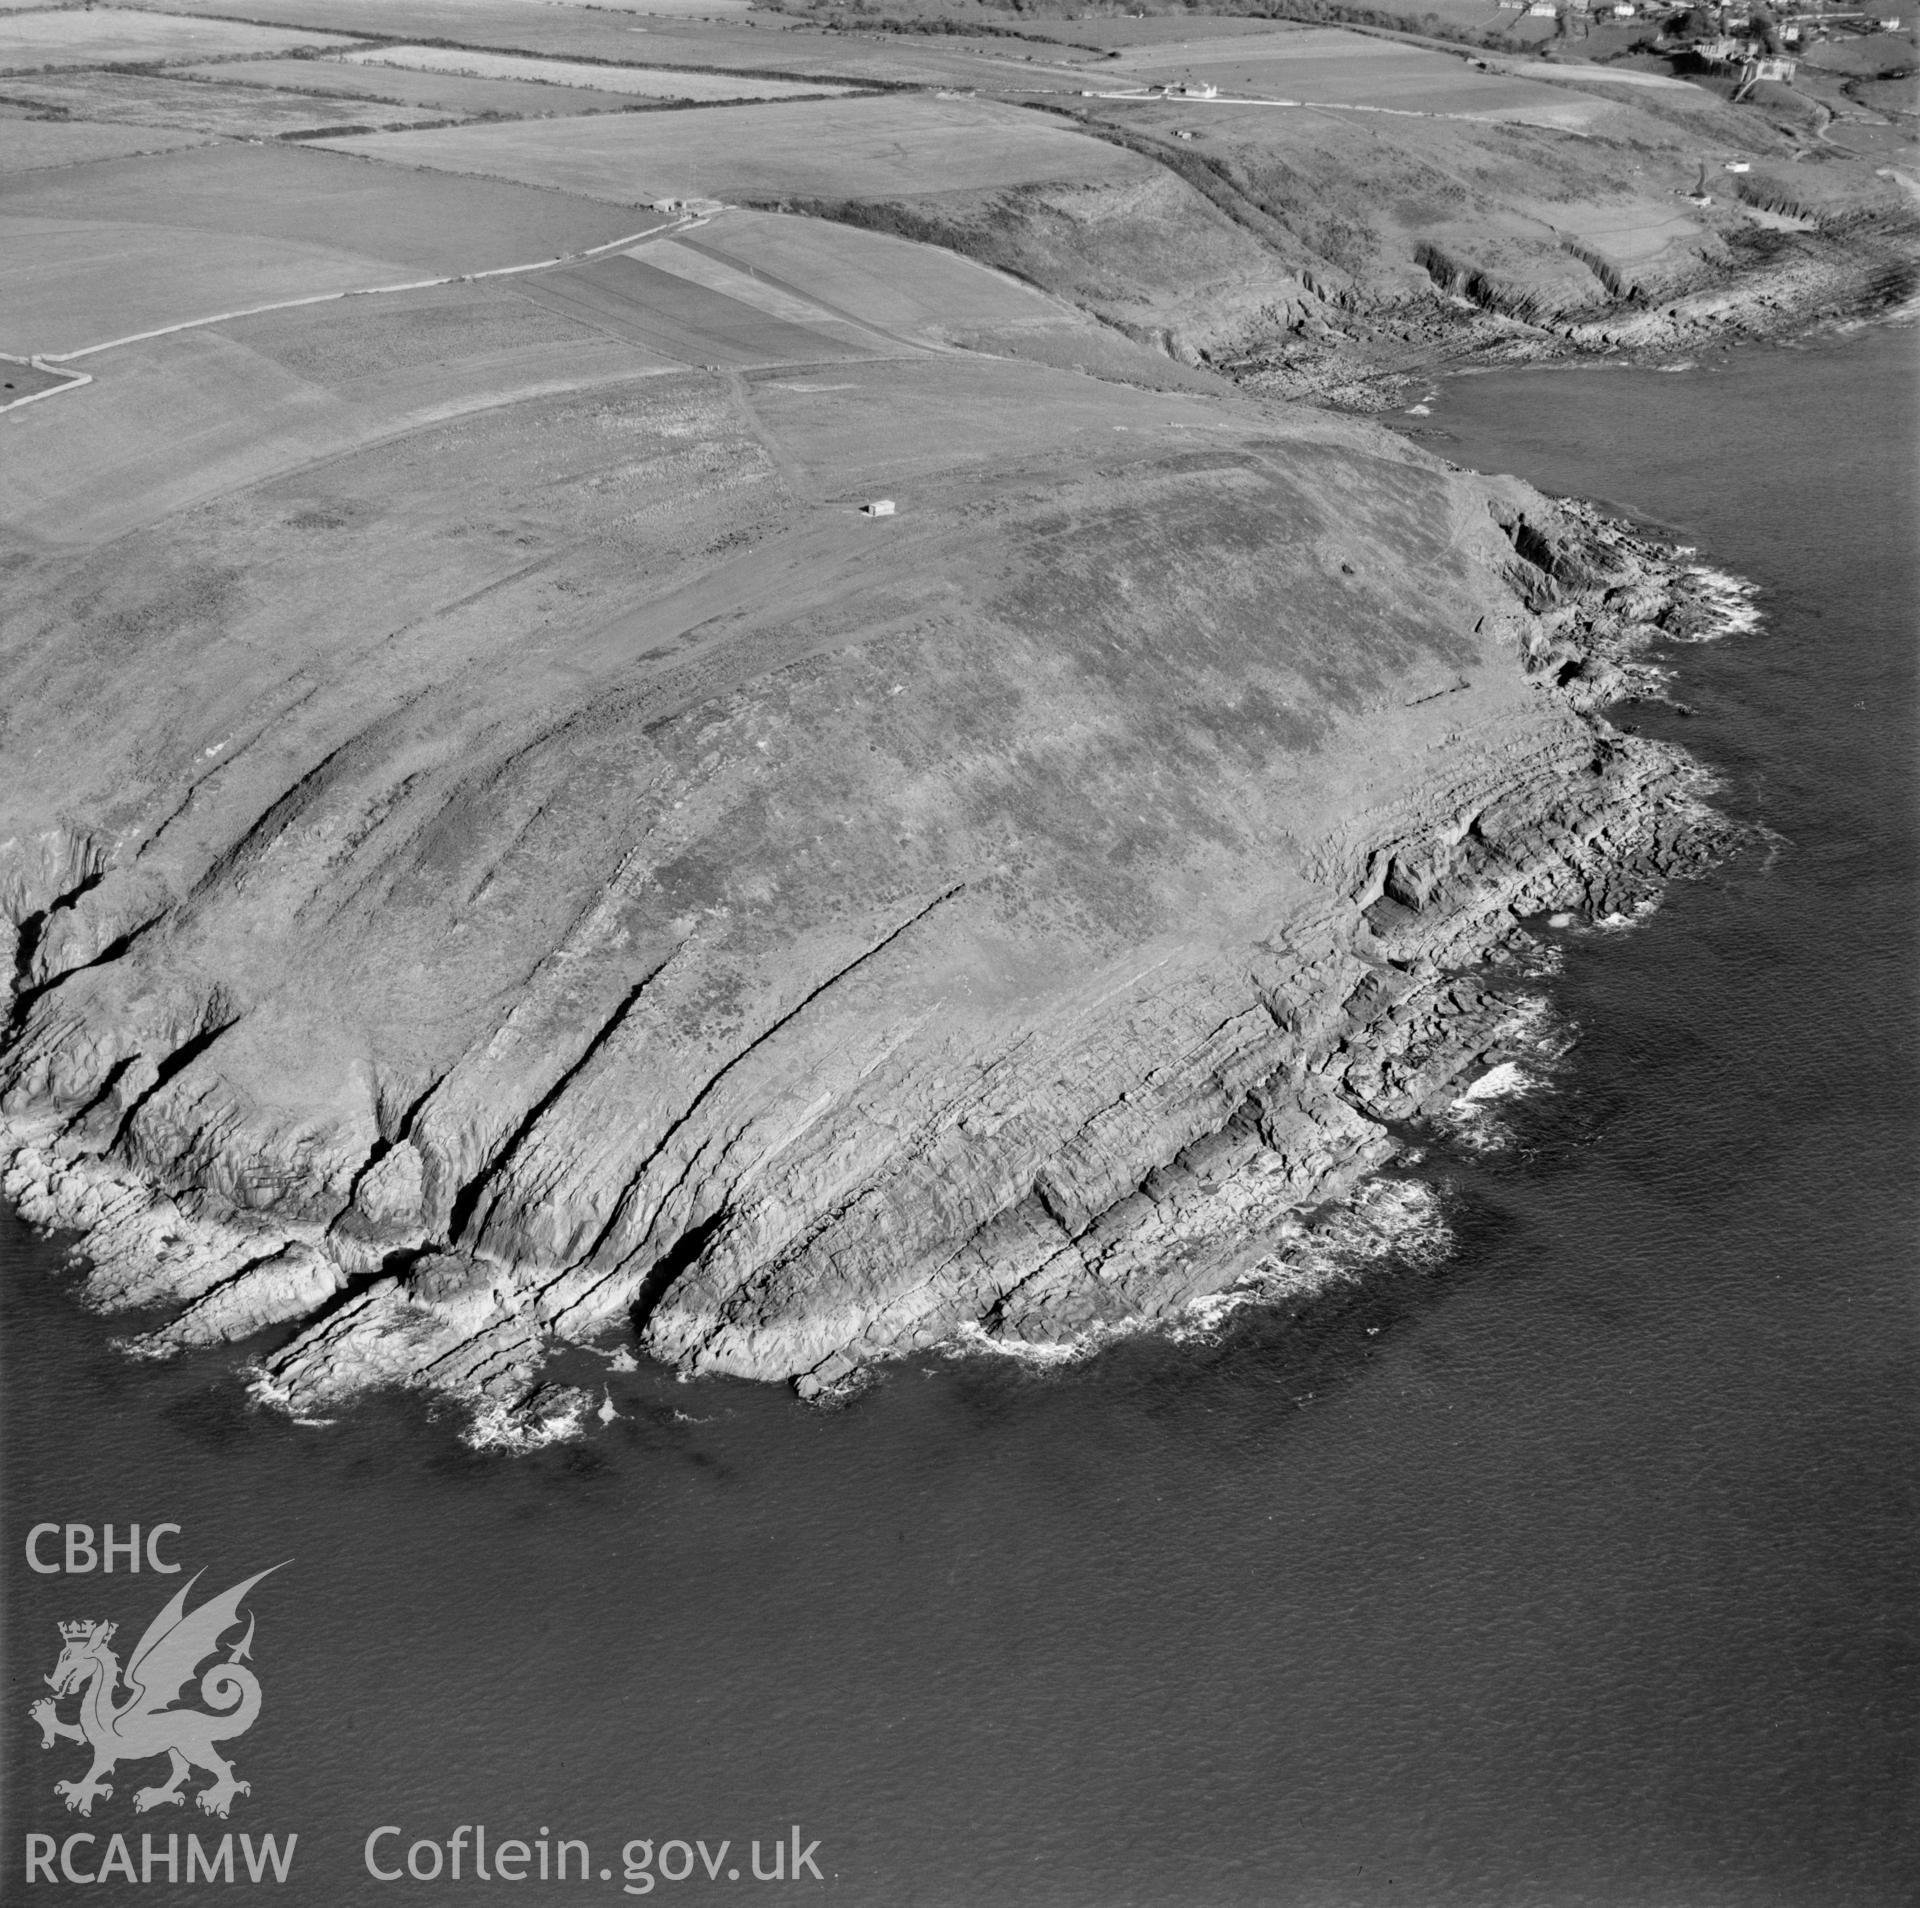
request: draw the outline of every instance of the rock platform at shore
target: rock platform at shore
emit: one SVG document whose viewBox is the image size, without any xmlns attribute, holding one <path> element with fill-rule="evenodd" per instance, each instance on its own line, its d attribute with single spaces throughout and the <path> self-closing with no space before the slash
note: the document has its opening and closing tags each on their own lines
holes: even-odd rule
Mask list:
<svg viewBox="0 0 1920 1908">
<path fill-rule="evenodd" d="M 18 970 L 4 1068 L 8 1195 L 35 1224 L 76 1230 L 95 1304 L 141 1311 L 146 1354 L 283 1335 L 260 1359 L 259 1395 L 308 1416 L 377 1384 L 423 1385 L 469 1402 L 488 1438 L 536 1442 L 579 1415 L 541 1376 L 553 1348 L 627 1340 L 683 1371 L 788 1380 L 812 1396 L 909 1349 L 985 1342 L 1048 1355 L 1183 1317 L 1260 1276 L 1314 1277 L 1310 1237 L 1400 1147 L 1395 1133 L 1514 1055 L 1528 998 L 1500 964 L 1535 914 L 1620 915 L 1717 849 L 1703 773 L 1681 753 L 1607 724 L 1644 645 L 1710 611 L 1690 566 L 1583 511 L 1456 471 L 1365 424 L 1176 394 L 1103 393 L 1097 440 L 957 461 L 927 432 L 885 524 L 792 492 L 781 476 L 832 451 L 794 393 L 694 378 L 617 403 L 568 401 L 462 434 L 467 462 L 659 444 L 690 419 L 729 449 L 722 479 L 689 503 L 657 469 L 643 547 L 540 525 L 537 563 L 459 496 L 429 528 L 415 482 L 315 543 L 307 524 L 363 473 L 304 479 L 120 541 L 109 577 L 82 553 L 29 566 L 46 643 L 33 733 L 60 740 L 60 778 L 16 786 L 7 894 Z M 57 658 L 75 624 L 119 658 L 110 751 L 89 757 L 75 681 L 100 655 Z M 430 556 L 383 615 L 398 553 L 479 541 L 495 583 L 453 604 Z M 1016 366 L 1026 402 L 991 394 L 1003 436 L 1062 400 L 1062 375 Z M 943 403 L 954 425 L 978 397 L 947 366 L 913 394 L 888 370 L 883 402 Z M 381 663 L 328 649 L 341 624 L 392 628 Z M 231 661 L 193 697 L 147 686 L 213 655 Z M 620 579 L 636 561 L 672 572 L 636 604 Z M 221 559 L 244 536 L 244 581 Z"/>
</svg>

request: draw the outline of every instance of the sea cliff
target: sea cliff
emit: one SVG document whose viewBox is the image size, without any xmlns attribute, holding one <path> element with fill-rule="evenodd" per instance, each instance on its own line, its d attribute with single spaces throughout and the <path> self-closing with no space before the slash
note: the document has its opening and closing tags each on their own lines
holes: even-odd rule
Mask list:
<svg viewBox="0 0 1920 1908">
<path fill-rule="evenodd" d="M 872 1363 L 927 1346 L 997 1345 L 1048 1356 L 1328 1275 L 1423 1218 L 1368 1178 L 1475 1079 L 1525 1050 L 1534 1002 L 1511 978 L 1526 919 L 1554 910 L 1623 917 L 1719 842 L 1702 772 L 1679 751 L 1613 728 L 1604 706 L 1654 685 L 1637 653 L 1712 614 L 1711 588 L 1682 558 L 1516 484 L 1470 477 L 1367 425 L 1227 400 L 1110 390 L 1072 443 L 923 444 L 892 521 L 793 495 L 792 472 L 823 457 L 821 414 L 780 389 L 691 377 L 616 400 L 555 402 L 540 421 L 543 457 L 696 420 L 731 455 L 694 499 L 660 466 L 627 477 L 618 539 L 575 520 L 466 572 L 485 509 L 422 529 L 422 492 L 332 527 L 328 597 L 316 602 L 312 480 L 220 503 L 115 545 L 113 562 L 49 555 L 15 569 L 37 624 L 12 665 L 43 750 L 8 790 L 3 886 L 16 968 L 3 1068 L 7 1194 L 34 1223 L 76 1231 L 92 1303 L 137 1314 L 139 1353 L 246 1342 L 262 1399 L 309 1417 L 375 1384 L 423 1385 L 474 1407 L 477 1436 L 521 1443 L 567 1431 L 589 1401 L 541 1376 L 555 1348 L 583 1343 L 830 1395 Z M 1085 382 L 1002 364 L 984 430 L 1006 437 Z M 77 678 L 108 649 L 121 659 L 103 728 L 129 746 L 92 756 Z M 462 433 L 469 460 L 524 455 L 525 415 Z M 866 373 L 893 416 L 935 374 Z M 329 645 L 370 625 L 387 631 L 379 658 Z M 153 695 L 170 666 L 203 693 Z"/>
</svg>

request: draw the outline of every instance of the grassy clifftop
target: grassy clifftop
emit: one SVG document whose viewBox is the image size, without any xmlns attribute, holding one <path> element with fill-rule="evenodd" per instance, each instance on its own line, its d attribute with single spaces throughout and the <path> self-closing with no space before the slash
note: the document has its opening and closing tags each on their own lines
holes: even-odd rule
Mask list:
<svg viewBox="0 0 1920 1908">
<path fill-rule="evenodd" d="M 12 979 L 0 1063 L 8 1194 L 33 1220 L 82 1232 L 97 1303 L 148 1309 L 145 1351 L 247 1342 L 265 1395 L 304 1411 L 381 1382 L 431 1385 L 476 1405 L 484 1435 L 537 1440 L 584 1409 L 541 1375 L 568 1348 L 614 1338 L 692 1371 L 786 1378 L 815 1393 L 909 1347 L 985 1339 L 1050 1355 L 1236 1295 L 1305 1288 L 1422 1224 L 1417 1195 L 1366 1188 L 1405 1119 L 1442 1118 L 1466 1079 L 1524 1050 L 1529 1008 L 1494 963 L 1533 909 L 1624 910 L 1712 834 L 1689 763 L 1605 723 L 1639 641 L 1689 612 L 1684 574 L 1579 514 L 1452 469 L 1373 426 L 1261 394 L 1452 347 L 1693 322 L 1741 291 L 1740 248 L 1795 266 L 1899 245 L 1898 181 L 1817 196 L 1785 140 L 1682 87 L 1627 99 L 1320 28 L 1086 50 L 734 26 L 633 37 L 597 9 L 490 0 L 467 27 L 488 59 L 421 44 L 378 78 L 409 13 L 359 0 L 259 0 L 300 35 L 372 34 L 349 65 L 448 121 L 246 138 L 347 57 L 181 3 L 166 88 L 111 85 L 143 17 L 70 11 L 12 18 L 9 46 L 69 62 L 64 96 L 134 140 L 164 110 L 168 153 L 69 160 L 0 126 L 0 220 L 32 267 L 0 282 L 7 348 L 60 367 L 0 411 L 0 921 Z M 838 75 L 830 96 L 712 105 L 713 71 Z M 1710 137 L 1750 157 L 1744 196 L 1695 207 L 1682 154 Z M 625 85 L 710 103 L 628 110 L 603 76 Z M 195 86 L 219 95 L 199 134 L 173 125 Z"/>
<path fill-rule="evenodd" d="M 1124 328 L 1292 392 L 1324 391 L 1449 352 L 1677 344 L 1883 309 L 1912 295 L 1920 246 L 1913 153 L 1851 150 L 1821 130 L 1827 108 L 1779 89 L 1736 108 L 1718 91 L 1645 67 L 1475 56 L 1428 42 L 1212 13 L 1040 20 L 1035 12 L 925 7 L 903 21 L 1014 21 L 1038 49 L 998 63 L 1000 91 L 1155 165 L 1154 178 L 1028 185 L 991 192 L 897 190 L 805 202 L 805 209 L 933 239 L 1027 277 Z"/>
<path fill-rule="evenodd" d="M 1587 584 L 1658 614 L 1659 584 L 1567 555 L 1507 496 L 1359 423 L 961 353 L 638 378 L 620 389 L 505 404 L 316 462 L 95 541 L 14 551 L 7 707 L 29 738 L 0 793 L 17 971 L 3 1082 L 15 1196 L 33 1217 L 87 1229 L 101 1302 L 164 1305 L 150 1350 L 300 1331 L 268 1360 L 267 1392 L 303 1411 L 379 1382 L 430 1382 L 535 1430 L 555 1414 L 539 1376 L 554 1347 L 625 1330 L 682 1367 L 832 1384 L 865 1361 L 974 1330 L 1053 1347 L 1178 1309 L 1249 1274 L 1304 1209 L 1348 1193 L 1393 1146 L 1382 1123 L 1444 1099 L 1506 1039 L 1514 1002 L 1450 977 L 1510 934 L 1515 912 L 1605 896 L 1624 855 L 1672 853 L 1697 815 L 1683 763 L 1596 728 L 1570 617 Z"/>
</svg>

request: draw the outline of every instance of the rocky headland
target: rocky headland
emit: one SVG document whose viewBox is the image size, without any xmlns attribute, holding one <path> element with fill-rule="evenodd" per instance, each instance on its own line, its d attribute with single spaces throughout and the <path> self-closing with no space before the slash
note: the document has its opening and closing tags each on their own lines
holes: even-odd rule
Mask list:
<svg viewBox="0 0 1920 1908">
<path fill-rule="evenodd" d="M 31 1221 L 72 1233 L 90 1297 L 146 1356 L 239 1346 L 260 1398 L 310 1418 L 375 1385 L 421 1386 L 469 1407 L 477 1439 L 532 1443 L 580 1424 L 579 1349 L 839 1395 L 885 1359 L 940 1346 L 1046 1359 L 1319 1284 L 1438 1235 L 1432 1198 L 1383 1168 L 1434 1129 L 1464 1131 L 1550 1035 L 1530 970 L 1536 916 L 1626 919 L 1724 842 L 1699 767 L 1606 714 L 1664 689 L 1650 646 L 1738 620 L 1737 588 L 1579 507 L 1464 472 L 1360 418 L 1449 363 L 1663 353 L 1893 309 L 1914 293 L 1918 186 L 1901 149 L 1844 149 L 1786 96 L 1733 104 L 1673 74 L 1321 26 L 912 5 L 632 33 L 596 7 L 444 8 L 419 47 L 376 0 L 333 0 L 313 59 L 187 68 L 186 44 L 246 50 L 265 30 L 180 0 L 177 57 L 137 76 L 114 10 L 21 17 L 1 170 L 7 230 L 34 264 L 0 298 L 23 391 L 0 405 L 0 968 L 0 1185 Z M 306 33 L 303 0 L 258 3 Z"/>
<path fill-rule="evenodd" d="M 1264 1289 L 1298 1289 L 1423 1218 L 1369 1180 L 1417 1123 L 1526 1048 L 1534 1004 L 1510 968 L 1533 915 L 1624 916 L 1721 841 L 1697 765 L 1606 720 L 1649 642 L 1712 617 L 1712 588 L 1683 560 L 1577 509 L 1461 472 L 1367 425 L 1221 400 L 1118 393 L 1075 453 L 922 467 L 891 521 L 797 499 L 791 473 L 821 450 L 795 396 L 689 376 L 671 396 L 553 406 L 539 448 L 550 480 L 617 426 L 652 509 L 504 540 L 471 496 L 430 507 L 415 485 L 295 479 L 119 540 L 109 562 L 42 551 L 13 566 L 34 633 L 14 645 L 3 886 L 15 978 L 3 1063 L 7 1195 L 32 1222 L 76 1232 L 92 1302 L 136 1316 L 138 1352 L 249 1343 L 260 1396 L 309 1417 L 375 1384 L 422 1385 L 472 1405 L 480 1437 L 523 1443 L 568 1431 L 589 1400 L 541 1376 L 556 1347 L 630 1345 L 683 1371 L 786 1380 L 816 1396 L 909 1349 L 975 1344 L 1056 1354 Z M 730 453 L 701 488 L 672 463 L 692 421 Z M 481 429 L 450 449 L 481 464 L 504 449 Z"/>
</svg>

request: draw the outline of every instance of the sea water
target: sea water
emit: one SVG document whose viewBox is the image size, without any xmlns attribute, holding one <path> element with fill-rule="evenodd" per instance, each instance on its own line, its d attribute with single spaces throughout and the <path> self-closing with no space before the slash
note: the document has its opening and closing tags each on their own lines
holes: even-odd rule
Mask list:
<svg viewBox="0 0 1920 1908">
<path fill-rule="evenodd" d="M 1544 1089 L 1496 1106 L 1505 1146 L 1434 1148 L 1412 1170 L 1439 1194 L 1455 1243 L 1439 1265 L 1395 1265 L 1304 1310 L 1244 1313 L 1210 1340 L 1133 1342 L 1048 1374 L 989 1359 L 907 1359 L 845 1411 L 808 1410 L 780 1389 L 609 1372 L 612 1418 L 579 1443 L 519 1458 L 471 1453 L 418 1399 L 382 1398 L 307 1428 L 248 1408 L 232 1353 L 148 1366 L 115 1353 L 52 1247 L 4 1221 L 4 1820 L 0 1883 L 9 1899 L 64 1899 L 23 1866 L 30 1833 L 130 1900 L 273 1897 L 331 1903 L 638 1898 L 916 1904 L 1299 1904 L 1299 1908 L 1879 1908 L 1915 1898 L 1915 1184 L 1914 335 L 1885 330 L 1805 350 L 1709 359 L 1688 372 L 1534 370 L 1447 379 L 1410 427 L 1443 456 L 1609 503 L 1759 584 L 1757 627 L 1666 656 L 1690 716 L 1648 705 L 1618 713 L 1713 763 L 1754 844 L 1630 932 L 1556 931 L 1550 1011 L 1570 1046 Z M 28 1720 L 69 1619 L 115 1619 L 123 1651 L 195 1570 L 195 1600 L 272 1565 L 248 1600 L 263 1710 L 230 1752 L 249 1791 L 226 1818 L 130 1803 L 163 1765 L 127 1764 L 84 1822 L 52 1793 L 86 1758 Z M 184 1574 L 34 1574 L 27 1532 L 140 1524 Z M 236 1882 L 184 1883 L 188 1836 L 211 1855 L 231 1833 Z M 299 1836 L 286 1882 L 246 1879 L 266 1834 Z"/>
</svg>

